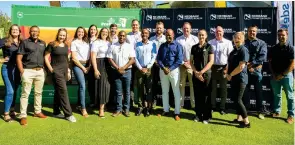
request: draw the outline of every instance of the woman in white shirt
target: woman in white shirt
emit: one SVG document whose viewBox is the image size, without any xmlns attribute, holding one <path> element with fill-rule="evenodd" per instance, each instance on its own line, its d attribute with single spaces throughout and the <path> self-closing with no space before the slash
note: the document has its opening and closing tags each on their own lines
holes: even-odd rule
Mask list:
<svg viewBox="0 0 295 145">
<path fill-rule="evenodd" d="M 96 85 L 96 93 L 97 91 L 95 98 L 100 105 L 99 113 L 99 117 L 104 118 L 104 107 L 107 102 L 108 102 L 110 94 L 110 78 L 109 80 L 110 72 L 110 65 L 108 60 L 106 56 L 110 45 L 111 44 L 110 39 L 109 30 L 106 28 L 102 28 L 99 33 L 98 38 L 92 45 L 91 50 L 91 60 L 94 71 L 94 76 L 97 80 Z"/>
<path fill-rule="evenodd" d="M 77 28 L 75 34 L 74 39 L 71 44 L 71 54 L 72 60 L 74 63 L 73 69 L 75 77 L 77 81 L 79 86 L 78 93 L 78 104 L 82 105 L 80 106 L 82 107 L 78 107 L 84 117 L 88 117 L 88 114 L 86 110 L 85 101 L 85 93 L 86 89 L 85 82 L 85 74 L 87 74 L 88 73 L 90 68 L 88 64 L 89 64 L 90 49 L 89 42 L 85 28 L 84 28 L 80 26 L 80 27 Z"/>
<path fill-rule="evenodd" d="M 90 71 L 89 69 L 87 80 L 88 80 L 88 91 L 90 98 L 90 107 L 95 107 L 97 104 L 97 100 L 95 96 L 96 96 L 96 89 L 95 91 L 96 80 L 94 76 L 94 71 L 93 67 L 90 67 Z M 89 45 L 91 49 L 93 43 L 98 39 L 97 36 L 98 38 L 98 33 L 97 26 L 93 24 L 89 27 L 88 31 Z M 90 55 L 89 61 L 91 61 L 91 57 Z M 89 62 L 90 64 L 92 63 L 90 62 Z"/>
</svg>

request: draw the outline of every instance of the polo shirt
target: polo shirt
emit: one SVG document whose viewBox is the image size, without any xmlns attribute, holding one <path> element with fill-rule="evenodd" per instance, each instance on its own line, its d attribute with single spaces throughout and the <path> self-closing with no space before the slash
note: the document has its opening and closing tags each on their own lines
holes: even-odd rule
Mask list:
<svg viewBox="0 0 295 145">
<path fill-rule="evenodd" d="M 192 47 L 191 54 L 193 57 L 193 64 L 191 65 L 194 65 L 197 71 L 201 71 L 209 62 L 209 56 L 210 54 L 214 54 L 212 47 L 210 44 L 206 43 L 201 47 L 199 45 L 199 43 L 197 44 Z M 206 73 L 210 73 L 211 71 L 211 69 L 210 69 L 205 72 Z"/>
<path fill-rule="evenodd" d="M 25 68 L 30 68 L 43 67 L 44 65 L 44 52 L 46 47 L 46 43 L 43 41 L 39 39 L 37 39 L 37 42 L 33 42 L 35 41 L 31 38 L 29 38 L 22 41 L 18 50 L 17 54 L 23 55 L 22 61 L 24 69 Z"/>
<path fill-rule="evenodd" d="M 122 67 L 126 65 L 131 57 L 135 58 L 135 52 L 134 47 L 130 44 L 125 42 L 122 44 L 121 45 L 118 41 L 117 43 L 111 45 L 109 49 L 107 54 L 107 58 L 111 58 L 118 66 L 118 67 Z M 131 65 L 127 68 L 132 68 L 132 65 Z"/>
<path fill-rule="evenodd" d="M 5 39 L 0 39 L 0 49 L 2 49 L 3 54 L 3 58 L 7 58 L 9 59 L 5 62 L 7 62 L 10 64 L 14 64 L 15 66 L 16 62 L 16 57 L 18 49 L 19 46 L 13 42 L 12 44 L 11 42 L 11 46 L 5 46 L 5 42 L 7 41 L 7 38 L 3 38 Z"/>
</svg>

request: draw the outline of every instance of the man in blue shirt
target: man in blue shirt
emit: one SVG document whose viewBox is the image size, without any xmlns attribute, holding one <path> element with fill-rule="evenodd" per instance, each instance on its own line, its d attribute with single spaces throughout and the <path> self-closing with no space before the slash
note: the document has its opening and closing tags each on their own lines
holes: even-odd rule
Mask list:
<svg viewBox="0 0 295 145">
<path fill-rule="evenodd" d="M 263 104 L 262 85 L 262 75 L 261 71 L 263 63 L 266 59 L 267 51 L 267 47 L 266 43 L 262 40 L 261 40 L 256 37 L 257 33 L 258 27 L 254 25 L 253 25 L 249 27 L 248 28 L 248 38 L 245 42 L 245 46 L 248 50 L 250 55 L 248 65 L 247 63 L 248 69 L 248 74 L 249 80 L 248 87 L 249 91 L 251 89 L 251 85 L 254 85 L 254 88 L 256 100 L 256 108 L 259 113 L 258 114 L 258 118 L 260 119 L 264 119 L 265 107 Z"/>
<path fill-rule="evenodd" d="M 152 77 L 153 79 L 152 71 L 151 71 L 157 55 L 157 51 L 156 44 L 151 41 L 148 40 L 150 33 L 147 29 L 142 29 L 141 33 L 142 41 L 143 42 L 137 42 L 135 46 L 135 50 L 136 56 L 135 62 L 137 67 L 135 74 L 135 79 L 137 83 L 138 92 L 136 96 L 134 96 L 135 103 L 138 105 L 138 110 L 136 114 L 136 116 L 141 116 L 139 115 L 143 112 L 145 117 L 149 116 L 150 115 L 150 111 L 152 107 L 153 98 L 152 93 L 152 88 L 153 84 Z"/>
<path fill-rule="evenodd" d="M 178 121 L 180 120 L 179 113 L 180 115 L 180 90 L 179 86 L 180 80 L 179 66 L 182 64 L 183 58 L 182 48 L 179 44 L 174 41 L 174 33 L 172 29 L 167 29 L 166 34 L 166 39 L 167 41 L 161 45 L 158 52 L 157 59 L 156 59 L 161 69 L 160 71 L 160 75 L 162 90 L 162 98 L 164 111 L 161 116 L 167 116 L 169 112 L 170 107 L 169 104 L 169 94 L 170 82 L 172 87 L 174 95 L 175 101 L 174 99 L 175 105 L 175 120 Z"/>
<path fill-rule="evenodd" d="M 269 62 L 270 68 L 273 78 L 271 81 L 271 85 L 273 90 L 274 96 L 274 112 L 273 117 L 279 117 L 281 112 L 282 92 L 281 94 L 282 88 L 282 86 L 284 90 L 287 98 L 287 104 L 288 112 L 287 110 L 288 117 L 286 121 L 287 123 L 292 124 L 294 123 L 294 108 L 295 110 L 294 101 L 294 85 L 293 80 L 294 80 L 292 71 L 294 70 L 294 46 L 287 42 L 288 38 L 288 33 L 287 29 L 282 29 L 278 30 L 278 35 L 279 43 L 277 44 L 269 50 L 267 57 Z"/>
</svg>

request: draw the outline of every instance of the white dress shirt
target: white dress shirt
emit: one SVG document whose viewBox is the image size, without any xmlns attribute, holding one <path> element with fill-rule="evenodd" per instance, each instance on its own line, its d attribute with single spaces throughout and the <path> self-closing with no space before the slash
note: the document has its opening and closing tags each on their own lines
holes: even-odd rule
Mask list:
<svg viewBox="0 0 295 145">
<path fill-rule="evenodd" d="M 150 38 L 150 42 L 151 41 L 156 44 L 157 52 L 161 44 L 162 44 L 166 42 L 166 36 L 162 34 L 158 39 L 157 35 L 154 36 Z"/>
<path fill-rule="evenodd" d="M 226 65 L 228 60 L 228 57 L 232 50 L 233 50 L 233 46 L 231 41 L 224 38 L 223 37 L 221 41 L 219 41 L 215 39 L 210 40 L 208 43 L 211 45 L 214 52 L 214 65 Z"/>
<path fill-rule="evenodd" d="M 133 47 L 133 49 L 135 49 L 135 45 L 137 42 L 141 42 L 142 40 L 141 36 L 141 32 L 140 31 L 135 33 L 134 32 L 130 32 L 128 33 L 126 38 L 126 42 L 132 45 Z"/>
<path fill-rule="evenodd" d="M 186 37 L 183 35 L 176 38 L 176 42 L 180 44 L 183 48 L 183 59 L 184 61 L 188 61 L 190 60 L 191 50 L 192 46 L 196 44 L 198 44 L 199 40 L 197 37 L 191 34 L 187 37 Z"/>
<path fill-rule="evenodd" d="M 77 54 L 77 59 L 80 61 L 87 61 L 89 59 L 90 53 L 90 48 L 89 43 L 87 43 L 81 40 L 75 39 L 77 40 L 72 41 L 71 44 L 71 50 L 72 52 L 76 52 Z"/>
<path fill-rule="evenodd" d="M 150 68 L 152 67 L 154 63 L 156 58 L 157 52 L 156 44 L 151 41 L 149 41 L 145 44 L 142 42 L 140 42 L 136 43 L 136 49 L 135 47 L 136 57 L 136 66 L 141 70 L 143 68 Z"/>
<path fill-rule="evenodd" d="M 121 45 L 118 41 L 117 43 L 111 45 L 109 49 L 107 54 L 107 58 L 111 58 L 118 66 L 118 67 L 122 67 L 126 65 L 129 61 L 129 58 L 134 57 L 135 59 L 135 52 L 134 47 L 130 44 L 125 42 L 122 44 Z M 128 67 L 130 68 L 133 66 L 131 65 Z"/>
<path fill-rule="evenodd" d="M 106 58 L 110 44 L 110 42 L 108 41 L 101 40 L 97 40 L 92 43 L 91 52 L 95 52 L 97 53 L 96 58 Z"/>
</svg>

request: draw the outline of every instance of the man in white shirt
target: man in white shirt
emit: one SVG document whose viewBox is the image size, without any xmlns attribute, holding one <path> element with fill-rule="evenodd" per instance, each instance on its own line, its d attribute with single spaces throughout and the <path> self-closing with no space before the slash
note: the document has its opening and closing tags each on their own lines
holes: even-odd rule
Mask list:
<svg viewBox="0 0 295 145">
<path fill-rule="evenodd" d="M 163 34 L 165 29 L 164 28 L 164 23 L 160 21 L 156 23 L 156 35 L 150 38 L 150 42 L 151 41 L 156 44 L 156 46 L 157 52 L 158 52 L 160 45 L 166 42 L 166 36 Z M 161 85 L 158 85 L 160 78 L 159 73 L 160 69 L 156 61 L 155 62 L 152 68 L 153 76 L 153 83 L 154 85 L 152 87 L 153 98 L 156 99 L 157 99 L 157 93 L 160 92 L 161 92 Z M 152 111 L 151 109 L 150 111 Z"/>
<path fill-rule="evenodd" d="M 126 117 L 129 117 L 130 115 L 129 111 L 130 107 L 130 91 L 131 75 L 131 71 L 132 65 L 134 62 L 135 56 L 135 52 L 132 46 L 128 43 L 126 43 L 126 32 L 124 31 L 120 31 L 118 35 L 119 39 L 119 40 L 116 44 L 111 45 L 108 51 L 107 58 L 109 58 L 109 61 L 113 69 L 113 73 L 112 78 L 114 79 L 116 94 L 116 99 L 117 103 L 116 108 L 116 112 L 111 115 L 114 117 L 118 116 L 121 114 L 123 106 L 122 104 L 123 94 L 124 92 L 124 103 L 125 111 L 123 112 Z"/>
<path fill-rule="evenodd" d="M 151 41 L 148 40 L 150 32 L 146 29 L 142 29 L 141 36 L 142 34 L 142 42 L 140 42 L 136 43 L 136 49 L 135 47 L 136 56 L 135 60 L 137 68 L 138 68 L 135 73 L 135 78 L 137 81 L 138 86 L 137 84 L 138 91 L 137 96 L 134 96 L 135 102 L 138 106 L 138 110 L 136 114 L 136 116 L 141 116 L 139 115 L 143 112 L 145 117 L 149 116 L 150 114 L 150 110 L 152 107 L 152 99 L 153 101 L 152 92 L 152 85 L 153 87 L 152 76 L 153 76 L 152 67 L 155 61 L 157 54 L 156 44 Z"/>
<path fill-rule="evenodd" d="M 185 91 L 186 81 L 188 77 L 190 89 L 190 99 L 191 107 L 193 108 L 195 107 L 194 96 L 194 91 L 192 79 L 193 73 L 192 69 L 190 65 L 190 59 L 191 49 L 193 45 L 198 44 L 199 41 L 197 37 L 191 34 L 191 25 L 189 22 L 185 22 L 183 25 L 183 35 L 176 38 L 176 42 L 180 44 L 182 46 L 183 50 L 183 63 L 180 67 L 180 84 L 181 100 L 181 104 L 182 108 L 184 105 L 185 95 Z"/>
<path fill-rule="evenodd" d="M 139 20 L 135 19 L 133 19 L 131 24 L 132 28 L 132 32 L 129 32 L 126 38 L 126 42 L 132 45 L 132 48 L 135 49 L 135 45 L 137 42 L 141 42 L 142 41 L 140 29 L 139 29 L 140 27 Z M 132 89 L 131 87 L 131 92 L 134 92 L 131 95 L 131 99 L 134 100 L 134 96 L 138 95 L 137 94 L 137 83 L 134 76 L 135 76 L 136 67 L 134 66 L 132 69 L 132 79 L 131 83 Z"/>
<path fill-rule="evenodd" d="M 115 24 L 111 24 L 110 27 L 110 32 L 111 36 L 110 37 L 112 40 L 112 44 L 116 43 L 117 41 L 118 43 L 117 29 L 117 25 Z"/>
<path fill-rule="evenodd" d="M 215 39 L 210 40 L 208 43 L 211 44 L 214 52 L 214 64 L 211 69 L 212 71 L 212 86 L 211 101 L 212 109 L 213 111 L 217 109 L 216 106 L 217 86 L 217 82 L 219 82 L 220 86 L 220 95 L 221 99 L 220 106 L 220 114 L 222 115 L 226 114 L 225 110 L 225 106 L 227 95 L 227 80 L 225 76 L 226 76 L 227 72 L 227 67 L 228 57 L 232 50 L 233 50 L 233 46 L 231 41 L 224 38 L 223 37 L 224 31 L 222 27 L 217 25 L 215 33 Z"/>
</svg>

